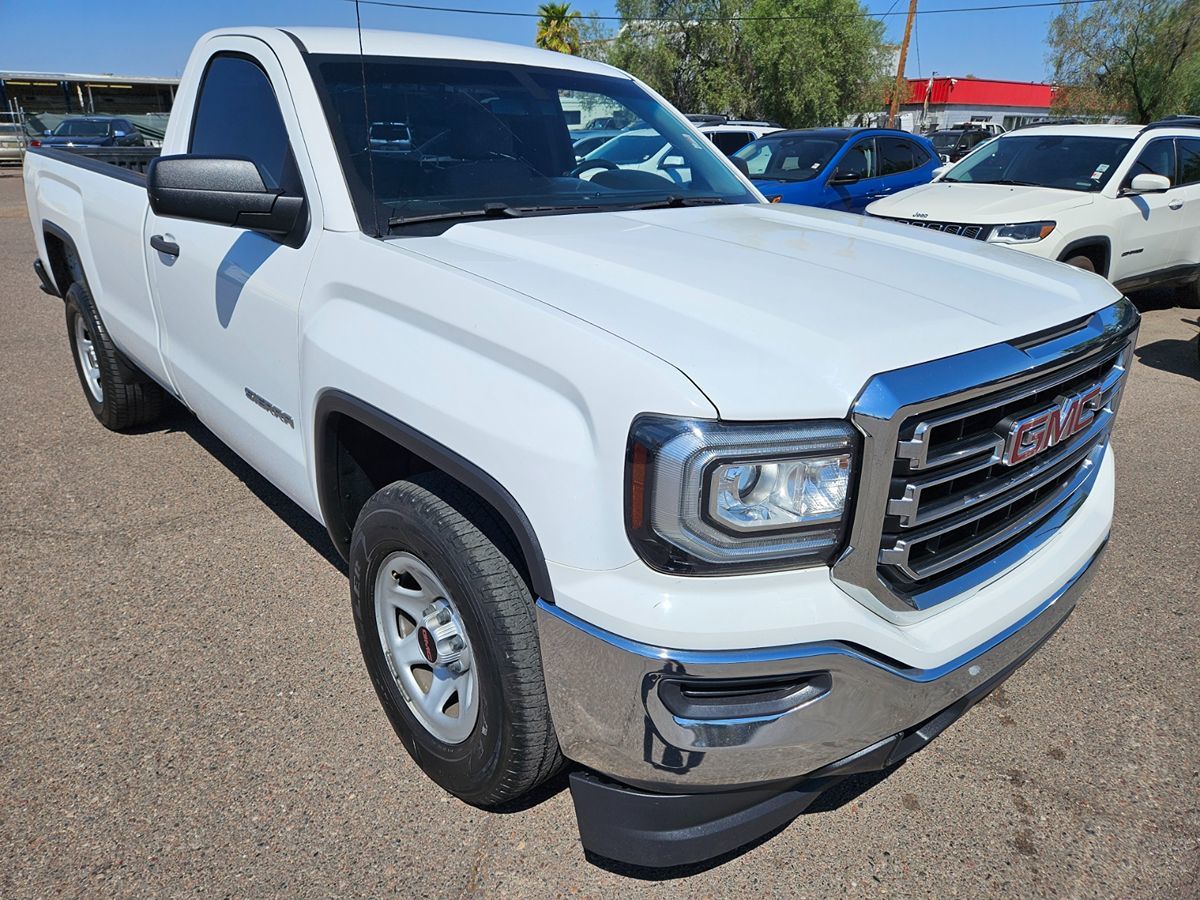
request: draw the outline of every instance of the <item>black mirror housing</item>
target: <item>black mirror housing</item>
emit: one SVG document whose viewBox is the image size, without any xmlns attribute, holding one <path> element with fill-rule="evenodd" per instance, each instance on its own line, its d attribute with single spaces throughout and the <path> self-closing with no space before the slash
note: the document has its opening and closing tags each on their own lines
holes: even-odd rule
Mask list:
<svg viewBox="0 0 1200 900">
<path fill-rule="evenodd" d="M 745 177 L 750 177 L 750 172 L 746 160 L 739 157 L 734 156 L 729 159 L 736 169 Z"/>
<path fill-rule="evenodd" d="M 828 182 L 832 185 L 848 185 L 857 183 L 861 180 L 861 176 L 857 173 L 852 172 L 844 173 L 839 173 L 835 172 Z"/>
<path fill-rule="evenodd" d="M 147 190 L 150 207 L 156 215 L 200 221 L 252 230 L 275 235 L 291 235 L 302 220 L 305 204 L 303 196 L 291 196 L 276 188 L 268 188 L 256 164 L 246 159 L 177 155 L 157 158 L 150 163 L 147 172 Z"/>
</svg>

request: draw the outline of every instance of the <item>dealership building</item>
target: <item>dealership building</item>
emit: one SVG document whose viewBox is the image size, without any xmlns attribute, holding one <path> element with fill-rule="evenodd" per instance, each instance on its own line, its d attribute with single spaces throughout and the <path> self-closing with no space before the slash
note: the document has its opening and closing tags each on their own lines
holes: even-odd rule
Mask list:
<svg viewBox="0 0 1200 900">
<path fill-rule="evenodd" d="M 990 121 L 999 123 L 1008 130 L 1048 116 L 1057 92 L 1056 86 L 1043 83 L 1006 81 L 974 78 L 935 77 L 927 79 L 908 79 L 909 97 L 901 105 L 901 114 L 910 114 L 916 130 L 925 130 L 931 127 L 943 127 L 968 121 Z"/>
<path fill-rule="evenodd" d="M 31 132 L 36 133 L 46 128 L 51 128 L 65 117 L 75 115 L 117 115 L 131 119 L 149 137 L 161 132 L 173 103 L 179 79 L 170 78 L 119 76 L 114 75 L 0 71 L 0 119 L 23 121 Z"/>
</svg>

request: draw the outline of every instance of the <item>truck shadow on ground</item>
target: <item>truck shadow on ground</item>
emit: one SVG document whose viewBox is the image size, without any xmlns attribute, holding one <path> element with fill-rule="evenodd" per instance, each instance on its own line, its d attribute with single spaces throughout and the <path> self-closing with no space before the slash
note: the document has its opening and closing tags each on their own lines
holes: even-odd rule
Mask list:
<svg viewBox="0 0 1200 900">
<path fill-rule="evenodd" d="M 132 434 L 174 432 L 187 434 L 249 489 L 254 495 L 332 566 L 348 576 L 348 567 L 336 550 L 324 527 L 236 454 L 182 405 L 168 397 L 169 408 L 165 409 L 161 420 L 143 429 L 133 429 Z"/>
</svg>

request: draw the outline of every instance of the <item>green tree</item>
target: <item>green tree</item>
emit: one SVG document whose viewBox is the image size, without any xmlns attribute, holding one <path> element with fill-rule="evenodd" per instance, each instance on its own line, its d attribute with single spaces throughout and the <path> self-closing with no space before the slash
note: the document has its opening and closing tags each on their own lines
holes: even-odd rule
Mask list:
<svg viewBox="0 0 1200 900">
<path fill-rule="evenodd" d="M 539 6 L 538 12 L 539 16 L 535 38 L 536 46 L 543 49 L 574 55 L 579 55 L 581 47 L 581 40 L 579 27 L 580 13 L 570 9 L 570 3 L 544 3 Z"/>
<path fill-rule="evenodd" d="M 837 124 L 856 112 L 879 109 L 895 75 L 888 70 L 892 49 L 883 42 L 884 26 L 881 20 L 865 15 L 866 7 L 857 0 L 753 0 L 746 28 L 748 41 L 753 48 L 755 92 L 763 115 L 797 127 Z"/>
<path fill-rule="evenodd" d="M 1059 88 L 1054 105 L 1060 110 L 1098 114 L 1119 114 L 1140 124 L 1174 113 L 1200 112 L 1200 0 L 1113 0 L 1082 9 L 1078 6 L 1063 8 L 1050 23 L 1048 60 Z"/>
<path fill-rule="evenodd" d="M 617 0 L 622 23 L 615 39 L 610 42 L 606 60 L 640 77 L 685 112 L 706 112 L 775 119 L 791 127 L 833 124 L 859 111 L 879 109 L 887 81 L 887 54 L 881 22 L 864 15 L 865 7 L 857 0 Z"/>
</svg>

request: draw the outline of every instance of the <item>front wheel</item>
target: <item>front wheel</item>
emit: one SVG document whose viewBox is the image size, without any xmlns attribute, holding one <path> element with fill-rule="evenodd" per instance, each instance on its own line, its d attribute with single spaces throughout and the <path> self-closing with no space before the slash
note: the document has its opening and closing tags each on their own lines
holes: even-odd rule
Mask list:
<svg viewBox="0 0 1200 900">
<path fill-rule="evenodd" d="M 382 488 L 364 505 L 353 532 L 350 555 L 352 605 L 362 653 L 383 708 L 410 755 L 432 780 L 469 803 L 487 807 L 517 798 L 554 774 L 564 764 L 549 714 L 531 591 L 513 562 L 518 558 L 507 531 L 490 506 L 442 473 L 424 473 Z"/>
<path fill-rule="evenodd" d="M 1094 263 L 1089 257 L 1082 255 L 1077 255 L 1065 260 L 1065 264 L 1093 273 L 1096 271 Z"/>
</svg>

